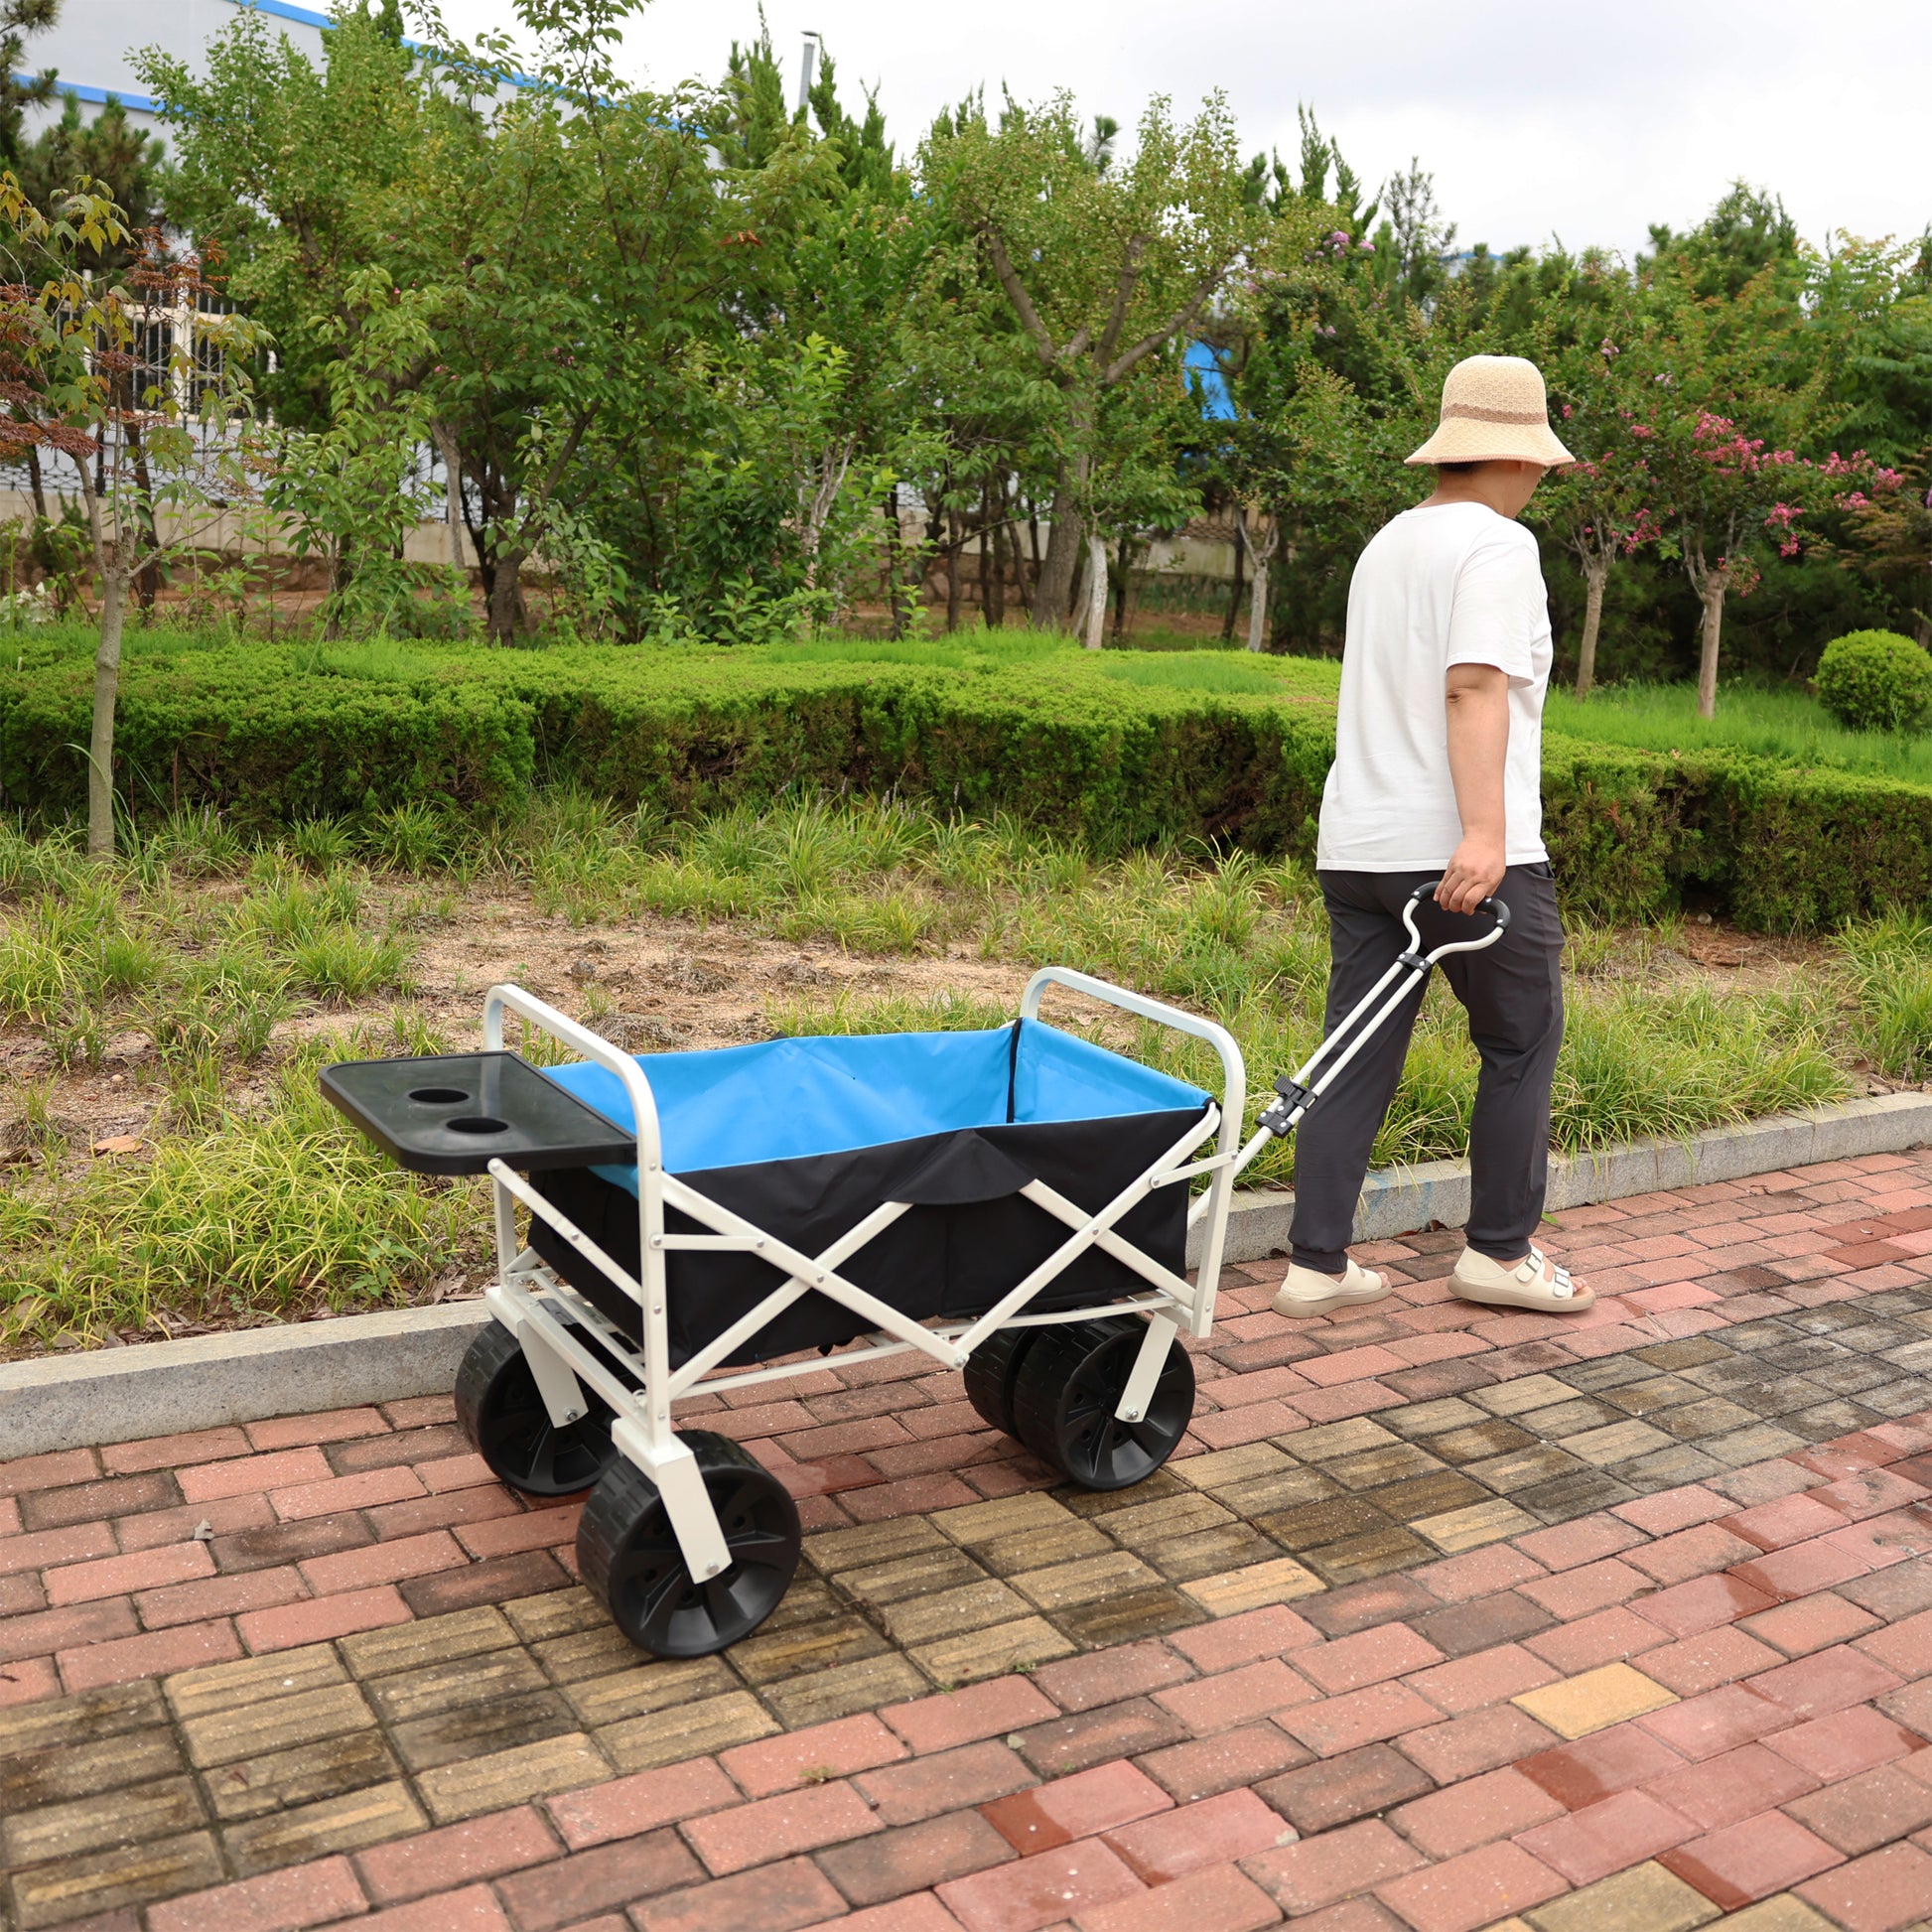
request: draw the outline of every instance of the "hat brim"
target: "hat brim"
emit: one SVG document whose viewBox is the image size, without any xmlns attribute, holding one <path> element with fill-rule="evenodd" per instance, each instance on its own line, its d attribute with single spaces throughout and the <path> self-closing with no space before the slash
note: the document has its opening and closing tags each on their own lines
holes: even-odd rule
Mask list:
<svg viewBox="0 0 1932 1932">
<path fill-rule="evenodd" d="M 1433 436 L 1405 461 L 1410 465 L 1494 461 L 1530 461 L 1551 468 L 1574 464 L 1577 460 L 1545 424 L 1500 425 L 1465 419 L 1449 419 L 1441 423 Z"/>
</svg>

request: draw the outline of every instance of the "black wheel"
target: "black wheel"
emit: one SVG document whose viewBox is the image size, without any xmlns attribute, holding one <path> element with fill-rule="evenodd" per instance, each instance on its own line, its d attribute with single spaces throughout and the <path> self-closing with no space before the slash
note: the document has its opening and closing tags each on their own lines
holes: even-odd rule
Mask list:
<svg viewBox="0 0 1932 1932">
<path fill-rule="evenodd" d="M 1190 1360 L 1177 1338 L 1170 1349 L 1145 1418 L 1137 1423 L 1118 1422 L 1114 1416 L 1146 1331 L 1145 1321 L 1131 1315 L 1045 1328 L 1022 1361 L 1014 1384 L 1013 1407 L 1018 1437 L 1035 1455 L 1060 1467 L 1077 1485 L 1096 1490 L 1120 1489 L 1144 1479 L 1167 1460 L 1183 1436 L 1193 1410 L 1194 1378 Z"/>
<path fill-rule="evenodd" d="M 705 1583 L 696 1582 L 686 1567 L 659 1491 L 647 1475 L 622 1456 L 603 1476 L 584 1511 L 576 1545 L 583 1581 L 605 1604 L 626 1638 L 656 1656 L 682 1658 L 712 1654 L 745 1637 L 770 1613 L 785 1593 L 800 1558 L 801 1529 L 796 1507 L 781 1482 L 737 1444 L 710 1432 L 679 1432 L 695 1454 L 732 1559 L 729 1569 Z"/>
<path fill-rule="evenodd" d="M 611 1434 L 614 1413 L 589 1387 L 579 1384 L 590 1407 L 584 1419 L 560 1428 L 552 1423 L 518 1342 L 502 1324 L 493 1321 L 472 1343 L 461 1364 L 454 1389 L 458 1419 L 470 1441 L 497 1478 L 525 1493 L 547 1496 L 567 1495 L 591 1488 L 618 1455 Z"/>
<path fill-rule="evenodd" d="M 1021 1365 L 1036 1337 L 1044 1331 L 1036 1327 L 1009 1327 L 997 1329 L 971 1353 L 963 1372 L 967 1397 L 983 1420 L 1009 1437 L 1018 1437 L 1013 1407 L 1013 1390 Z"/>
</svg>

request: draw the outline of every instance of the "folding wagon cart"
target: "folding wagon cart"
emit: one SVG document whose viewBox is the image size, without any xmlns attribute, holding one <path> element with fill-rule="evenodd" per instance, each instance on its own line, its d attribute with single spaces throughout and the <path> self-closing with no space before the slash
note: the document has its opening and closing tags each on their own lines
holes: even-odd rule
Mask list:
<svg viewBox="0 0 1932 1932">
<path fill-rule="evenodd" d="M 581 1575 L 630 1641 L 661 1657 L 710 1654 L 754 1631 L 785 1593 L 801 1552 L 798 1513 L 781 1481 L 724 1435 L 672 1426 L 674 1403 L 814 1372 L 833 1348 L 839 1365 L 914 1350 L 961 1371 L 977 1413 L 1083 1487 L 1109 1491 L 1143 1480 L 1173 1452 L 1193 1413 L 1194 1373 L 1178 1337 L 1210 1334 L 1232 1182 L 1268 1142 L 1287 1134 L 1442 957 L 1491 945 L 1508 924 L 1500 903 L 1482 936 L 1423 949 L 1415 915 L 1427 886 L 1404 908 L 1409 947 L 1272 1100 L 1244 1146 L 1245 1070 L 1240 1047 L 1220 1025 L 1060 966 L 1035 973 L 1011 1025 L 985 1032 L 792 1037 L 745 1046 L 632 1057 L 520 988 L 499 984 L 485 995 L 483 1052 L 338 1064 L 322 1073 L 326 1095 L 403 1168 L 491 1176 L 498 1271 L 484 1298 L 494 1318 L 466 1354 L 455 1388 L 459 1420 L 494 1474 L 539 1496 L 591 1491 L 577 1538 Z M 1061 1031 L 1038 1018 L 1049 986 L 1080 993 L 1211 1044 L 1222 1068 L 1218 1096 Z M 502 1045 L 506 1011 L 583 1057 L 541 1068 Z M 1196 1282 L 1185 1278 L 1187 1231 L 1203 1228 Z M 517 1240 L 517 1205 L 528 1211 L 528 1245 Z"/>
</svg>

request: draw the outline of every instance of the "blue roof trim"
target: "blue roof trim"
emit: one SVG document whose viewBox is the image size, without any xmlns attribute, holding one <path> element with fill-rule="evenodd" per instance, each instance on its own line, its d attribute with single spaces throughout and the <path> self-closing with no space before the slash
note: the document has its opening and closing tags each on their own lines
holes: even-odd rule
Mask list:
<svg viewBox="0 0 1932 1932">
<path fill-rule="evenodd" d="M 131 111 L 159 113 L 159 104 L 146 96 L 130 92 L 62 81 L 57 78 L 56 90 L 61 97 L 71 95 L 88 104 L 104 105 L 112 98 Z M 16 73 L 13 77 L 17 83 L 30 84 L 40 77 L 29 73 Z"/>
<path fill-rule="evenodd" d="M 231 0 L 231 4 L 326 31 L 331 30 L 335 23 L 328 16 L 303 7 L 289 4 L 289 0 Z"/>
</svg>

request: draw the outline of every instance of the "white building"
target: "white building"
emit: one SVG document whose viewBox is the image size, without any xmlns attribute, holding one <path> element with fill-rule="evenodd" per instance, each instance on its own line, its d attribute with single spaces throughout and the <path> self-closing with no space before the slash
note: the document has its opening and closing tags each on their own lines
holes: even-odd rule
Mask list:
<svg viewBox="0 0 1932 1932">
<path fill-rule="evenodd" d="M 331 23 L 325 13 L 284 0 L 67 0 L 53 29 L 29 37 L 23 51 L 23 64 L 32 73 L 55 71 L 61 91 L 79 96 L 84 118 L 111 93 L 120 99 L 135 123 L 161 131 L 154 109 L 134 69 L 133 55 L 141 48 L 153 45 L 199 69 L 207 44 L 225 30 L 239 7 L 252 6 L 300 50 L 319 62 L 323 36 Z M 61 102 L 41 111 L 28 130 L 63 111 Z"/>
</svg>

